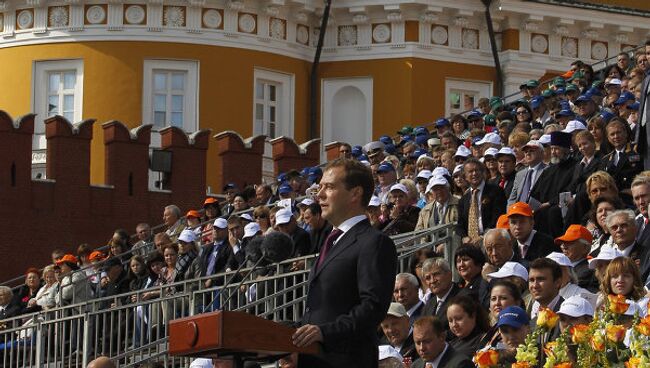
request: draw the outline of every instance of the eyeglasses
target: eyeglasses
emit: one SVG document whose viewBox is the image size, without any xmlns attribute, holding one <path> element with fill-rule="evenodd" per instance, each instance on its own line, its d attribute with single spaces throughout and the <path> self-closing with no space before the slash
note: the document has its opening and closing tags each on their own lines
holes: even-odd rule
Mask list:
<svg viewBox="0 0 650 368">
<path fill-rule="evenodd" d="M 625 230 L 629 228 L 630 224 L 626 223 L 622 223 L 620 224 L 615 224 L 610 226 L 609 229 L 614 232 L 618 230 L 618 229 Z"/>
<path fill-rule="evenodd" d="M 265 215 L 257 215 L 253 217 L 256 219 L 266 219 L 269 217 Z"/>
<path fill-rule="evenodd" d="M 523 115 L 528 114 L 528 111 L 524 110 L 520 111 L 518 111 L 517 110 L 516 115 Z"/>
</svg>

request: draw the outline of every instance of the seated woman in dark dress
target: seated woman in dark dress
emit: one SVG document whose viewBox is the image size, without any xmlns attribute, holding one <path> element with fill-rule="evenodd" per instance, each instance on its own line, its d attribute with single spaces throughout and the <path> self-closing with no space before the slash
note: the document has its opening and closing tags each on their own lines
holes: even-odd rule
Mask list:
<svg viewBox="0 0 650 368">
<path fill-rule="evenodd" d="M 489 329 L 488 317 L 486 312 L 477 302 L 472 296 L 460 295 L 451 300 L 447 310 L 447 317 L 451 333 L 453 334 L 453 338 L 448 343 L 459 353 L 465 354 L 468 358 L 472 358 L 477 350 L 485 344 L 484 340 L 486 331 Z"/>
</svg>

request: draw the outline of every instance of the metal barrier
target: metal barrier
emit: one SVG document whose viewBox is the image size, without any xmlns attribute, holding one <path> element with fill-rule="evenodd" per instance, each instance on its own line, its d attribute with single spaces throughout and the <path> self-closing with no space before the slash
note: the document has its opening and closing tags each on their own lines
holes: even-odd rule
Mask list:
<svg viewBox="0 0 650 368">
<path fill-rule="evenodd" d="M 81 303 L 1 321 L 4 329 L 0 330 L 0 367 L 85 367 L 89 361 L 100 355 L 109 356 L 122 367 L 135 367 L 141 362 L 155 360 L 160 361 L 165 367 L 188 366 L 191 359 L 167 357 L 168 320 L 220 309 L 242 311 L 277 321 L 296 321 L 301 318 L 308 289 L 308 275 L 316 255 L 288 260 L 264 267 L 242 280 L 242 287 L 234 284 L 225 288 L 221 287 L 235 275 L 231 272 L 164 285 L 106 298 L 94 299 Z M 445 253 L 447 260 L 452 253 L 453 225 L 442 226 L 410 233 L 396 239 L 399 271 L 408 271 L 409 260 L 417 250 L 445 244 Z M 243 270 L 242 275 L 246 275 L 251 270 Z M 205 283 L 211 279 L 211 286 Z"/>
</svg>

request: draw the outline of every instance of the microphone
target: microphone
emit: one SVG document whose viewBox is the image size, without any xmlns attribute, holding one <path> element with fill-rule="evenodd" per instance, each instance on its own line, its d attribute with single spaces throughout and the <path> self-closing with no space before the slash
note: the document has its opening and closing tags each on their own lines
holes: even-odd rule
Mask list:
<svg viewBox="0 0 650 368">
<path fill-rule="evenodd" d="M 261 251 L 264 258 L 270 262 L 274 263 L 278 263 L 290 258 L 294 251 L 294 244 L 292 239 L 287 235 L 278 231 L 274 231 L 263 237 L 263 240 L 261 244 Z"/>
<path fill-rule="evenodd" d="M 262 246 L 263 248 L 264 237 L 259 236 L 251 239 L 247 244 L 245 248 L 246 256 L 247 260 L 253 263 L 257 263 L 259 259 L 263 257 L 263 251 Z"/>
</svg>

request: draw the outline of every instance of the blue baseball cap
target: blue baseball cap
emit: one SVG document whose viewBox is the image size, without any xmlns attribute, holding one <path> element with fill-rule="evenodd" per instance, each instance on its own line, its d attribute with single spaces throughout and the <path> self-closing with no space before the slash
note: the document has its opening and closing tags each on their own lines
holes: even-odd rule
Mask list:
<svg viewBox="0 0 650 368">
<path fill-rule="evenodd" d="M 417 158 L 423 155 L 425 155 L 427 154 L 427 150 L 421 148 L 417 148 L 419 149 L 413 150 L 415 151 L 411 153 L 410 157 L 415 158 Z"/>
<path fill-rule="evenodd" d="M 638 111 L 640 106 L 640 103 L 637 101 L 635 101 L 635 102 L 627 106 L 627 109 L 635 111 Z"/>
<path fill-rule="evenodd" d="M 352 147 L 351 152 L 352 157 L 358 158 L 356 157 L 360 156 L 363 152 L 363 151 L 362 147 L 357 145 L 357 146 Z"/>
<path fill-rule="evenodd" d="M 377 169 L 377 173 L 383 172 L 394 171 L 396 170 L 390 162 L 382 162 Z"/>
<path fill-rule="evenodd" d="M 309 174 L 307 175 L 311 175 L 322 176 L 323 174 L 322 170 L 320 167 L 316 166 L 314 167 L 309 168 Z"/>
<path fill-rule="evenodd" d="M 480 111 L 473 110 L 467 114 L 467 119 L 471 119 L 480 118 L 482 117 L 482 113 L 478 112 Z"/>
<path fill-rule="evenodd" d="M 280 183 L 285 182 L 286 180 L 286 173 L 280 173 L 277 177 L 277 182 Z"/>
<path fill-rule="evenodd" d="M 393 141 L 391 137 L 386 135 L 384 135 L 379 138 L 379 141 L 385 144 L 385 145 L 392 144 L 393 144 Z"/>
<path fill-rule="evenodd" d="M 599 114 L 603 119 L 605 123 L 607 123 L 616 115 L 611 112 L 606 110 L 601 110 L 600 114 Z"/>
<path fill-rule="evenodd" d="M 401 143 L 403 143 L 408 142 L 413 140 L 413 137 L 410 135 L 406 135 L 401 137 Z"/>
<path fill-rule="evenodd" d="M 309 170 L 310 172 L 311 167 L 306 167 L 302 169 L 300 173 L 301 176 L 305 177 L 309 175 Z"/>
<path fill-rule="evenodd" d="M 527 314 L 525 310 L 520 307 L 516 306 L 511 306 L 502 310 L 499 314 L 498 318 L 497 327 L 505 326 L 509 326 L 515 328 L 519 328 L 526 325 L 529 325 L 530 319 Z"/>
<path fill-rule="evenodd" d="M 395 154 L 396 152 L 396 148 L 394 144 L 390 143 L 388 144 L 386 144 L 384 150 L 386 152 L 389 154 Z"/>
<path fill-rule="evenodd" d="M 421 145 L 426 145 L 429 138 L 429 137 L 428 133 L 427 135 L 417 135 L 415 140 L 416 144 Z"/>
<path fill-rule="evenodd" d="M 576 99 L 575 104 L 578 104 L 584 102 L 592 101 L 591 97 L 589 95 L 585 94 L 581 95 Z"/>
<path fill-rule="evenodd" d="M 232 189 L 236 189 L 237 187 L 238 186 L 234 183 L 228 183 L 224 185 L 223 190 L 224 191 L 226 191 Z"/>
<path fill-rule="evenodd" d="M 592 96 L 602 97 L 603 95 L 599 88 L 595 88 L 597 87 L 592 87 L 587 91 L 587 95 L 588 94 Z"/>
<path fill-rule="evenodd" d="M 568 117 L 572 117 L 576 115 L 575 114 L 572 110 L 568 109 L 563 109 L 556 113 L 556 116 Z"/>
<path fill-rule="evenodd" d="M 557 95 L 561 95 L 565 94 L 565 89 L 564 87 L 560 87 L 555 90 L 555 94 Z"/>
<path fill-rule="evenodd" d="M 630 100 L 634 100 L 635 98 L 634 94 L 628 91 L 626 91 L 622 93 L 619 98 L 615 103 L 615 105 L 621 105 L 625 103 Z"/>
<path fill-rule="evenodd" d="M 424 127 L 420 126 L 414 129 L 414 134 L 416 137 L 422 135 L 429 135 L 429 131 Z"/>
<path fill-rule="evenodd" d="M 449 120 L 445 118 L 441 118 L 437 120 L 436 120 L 435 124 L 437 128 L 438 127 L 449 126 L 450 124 Z"/>
<path fill-rule="evenodd" d="M 359 161 L 367 161 L 369 160 L 367 155 L 366 154 L 362 154 L 357 157 L 358 162 Z"/>
<path fill-rule="evenodd" d="M 292 188 L 286 183 L 284 183 L 279 186 L 278 191 L 279 194 L 287 194 L 292 192 Z"/>
<path fill-rule="evenodd" d="M 568 100 L 561 100 L 560 102 L 560 106 L 562 110 L 571 110 L 571 106 Z"/>
<path fill-rule="evenodd" d="M 540 107 L 544 100 L 544 98 L 540 96 L 535 96 L 537 97 L 532 98 L 530 102 L 530 105 L 532 109 L 536 109 Z"/>
</svg>

